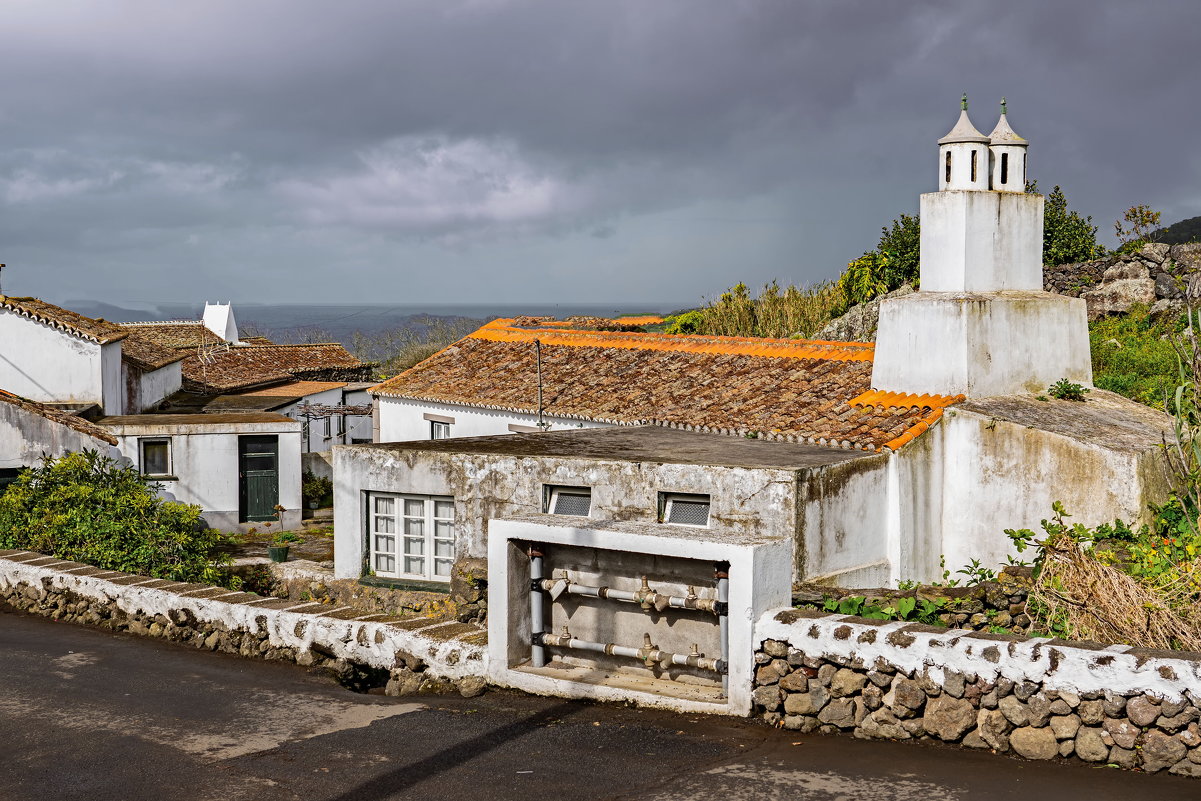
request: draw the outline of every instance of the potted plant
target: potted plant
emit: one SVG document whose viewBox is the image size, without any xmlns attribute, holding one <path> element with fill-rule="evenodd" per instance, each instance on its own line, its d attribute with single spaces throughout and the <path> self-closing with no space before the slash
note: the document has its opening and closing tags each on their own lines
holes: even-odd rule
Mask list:
<svg viewBox="0 0 1201 801">
<path fill-rule="evenodd" d="M 299 543 L 303 541 L 301 537 L 293 532 L 279 532 L 268 546 L 268 556 L 274 562 L 287 562 L 290 544 L 295 543 Z"/>
<path fill-rule="evenodd" d="M 305 471 L 302 483 L 302 494 L 309 508 L 314 510 L 320 508 L 323 502 L 332 498 L 332 481 L 326 477 L 317 476 L 310 471 Z"/>
</svg>

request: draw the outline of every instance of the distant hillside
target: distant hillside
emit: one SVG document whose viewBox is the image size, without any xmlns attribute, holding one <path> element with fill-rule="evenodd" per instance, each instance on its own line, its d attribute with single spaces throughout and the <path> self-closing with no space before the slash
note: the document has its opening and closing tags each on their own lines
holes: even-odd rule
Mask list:
<svg viewBox="0 0 1201 801">
<path fill-rule="evenodd" d="M 1201 216 L 1180 221 L 1155 232 L 1150 237 L 1153 241 L 1171 244 L 1180 244 L 1197 241 L 1201 241 Z"/>
</svg>

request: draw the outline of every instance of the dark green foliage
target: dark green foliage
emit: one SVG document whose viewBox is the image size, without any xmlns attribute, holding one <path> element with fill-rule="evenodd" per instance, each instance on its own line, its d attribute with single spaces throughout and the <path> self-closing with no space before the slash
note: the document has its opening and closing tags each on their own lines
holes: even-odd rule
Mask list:
<svg viewBox="0 0 1201 801">
<path fill-rule="evenodd" d="M 840 304 L 834 312 L 836 317 L 851 307 L 871 300 L 899 288 L 907 282 L 917 288 L 919 280 L 920 242 L 920 222 L 918 217 L 902 214 L 899 218 L 883 228 L 877 248 L 850 262 L 836 285 L 841 292 Z"/>
<path fill-rule="evenodd" d="M 226 579 L 224 564 L 229 562 L 216 551 L 227 541 L 221 533 L 203 526 L 199 506 L 160 500 L 135 469 L 120 467 L 116 462 L 91 450 L 45 461 L 39 466 L 26 470 L 0 499 L 0 548 L 25 549 L 99 567 L 172 580 L 217 583 Z"/>
<path fill-rule="evenodd" d="M 1201 215 L 1183 220 L 1153 232 L 1149 237 L 1150 241 L 1170 244 L 1182 244 L 1192 242 L 1201 241 Z"/>
<path fill-rule="evenodd" d="M 313 472 L 306 470 L 303 475 L 302 486 L 302 494 L 306 503 L 316 503 L 319 507 L 332 506 L 333 485 L 331 479 L 321 476 L 317 476 Z"/>
<path fill-rule="evenodd" d="M 825 611 L 848 615 L 853 615 L 870 619 L 912 621 L 935 625 L 942 625 L 938 615 L 944 611 L 943 607 L 932 601 L 909 596 L 897 598 L 892 602 L 882 606 L 877 603 L 869 603 L 865 596 L 850 596 L 839 599 L 829 598 L 824 601 L 823 607 Z"/>
<path fill-rule="evenodd" d="M 1095 386 L 1124 396 L 1153 407 L 1164 409 L 1165 394 L 1175 388 L 1178 378 L 1177 356 L 1169 337 L 1182 329 L 1183 315 L 1161 315 L 1155 318 L 1150 315 L 1146 306 L 1137 305 L 1126 314 L 1101 318 L 1089 324 Z"/>
<path fill-rule="evenodd" d="M 1077 383 L 1069 382 L 1066 378 L 1062 378 L 1050 386 L 1047 391 L 1049 395 L 1060 400 L 1077 401 L 1084 401 L 1086 393 L 1090 390 Z"/>
<path fill-rule="evenodd" d="M 1055 265 L 1085 261 L 1101 258 L 1106 250 L 1096 242 L 1097 226 L 1093 225 L 1091 216 L 1083 218 L 1076 212 L 1068 210 L 1066 196 L 1057 184 L 1045 199 L 1043 257 L 1044 264 Z M 1037 192 L 1037 181 L 1028 181 L 1027 192 Z"/>
</svg>

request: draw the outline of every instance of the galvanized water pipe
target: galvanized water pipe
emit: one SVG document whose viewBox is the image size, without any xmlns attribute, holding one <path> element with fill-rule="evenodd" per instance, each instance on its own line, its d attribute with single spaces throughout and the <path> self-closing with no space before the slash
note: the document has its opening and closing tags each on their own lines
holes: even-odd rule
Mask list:
<svg viewBox="0 0 1201 801">
<path fill-rule="evenodd" d="M 721 651 L 721 661 L 728 666 L 729 659 L 728 616 L 729 584 L 729 562 L 720 562 L 715 565 L 715 576 L 717 588 L 717 594 L 719 622 L 719 632 Z M 728 674 L 723 671 L 722 676 L 723 691 L 728 692 Z"/>
<path fill-rule="evenodd" d="M 544 600 L 542 584 L 543 574 L 543 554 L 536 545 L 529 548 L 531 584 L 530 584 L 531 624 L 532 643 L 531 660 L 533 667 L 544 667 L 546 663 L 545 650 L 542 643 L 545 628 L 544 617 Z"/>
<path fill-rule="evenodd" d="M 642 604 L 644 609 L 652 608 L 661 612 L 667 608 L 674 608 L 704 611 L 716 614 L 718 607 L 718 599 L 700 599 L 690 586 L 688 596 L 674 596 L 656 592 L 648 587 L 644 576 L 643 587 L 636 591 L 620 590 L 605 586 L 599 587 L 579 584 L 566 579 L 543 579 L 541 585 L 544 590 L 553 591 L 560 581 L 564 583 L 563 591 L 569 594 Z"/>
<path fill-rule="evenodd" d="M 649 633 L 645 634 L 642 648 L 634 648 L 613 643 L 603 643 L 581 640 L 572 636 L 566 626 L 560 635 L 546 634 L 541 638 L 543 643 L 548 646 L 578 650 L 591 651 L 608 655 L 637 659 L 647 665 L 658 664 L 662 666 L 674 665 L 691 667 L 718 673 L 725 675 L 727 669 L 725 660 L 709 658 L 698 652 L 695 644 L 690 654 L 673 653 L 661 650 L 651 642 Z"/>
</svg>

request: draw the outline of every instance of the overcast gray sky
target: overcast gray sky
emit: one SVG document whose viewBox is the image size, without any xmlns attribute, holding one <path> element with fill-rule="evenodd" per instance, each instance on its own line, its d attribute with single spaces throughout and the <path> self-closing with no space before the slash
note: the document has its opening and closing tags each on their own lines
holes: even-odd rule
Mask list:
<svg viewBox="0 0 1201 801">
<path fill-rule="evenodd" d="M 0 250 L 6 293 L 127 303 L 218 299 L 300 302 L 695 301 L 739 281 L 810 282 L 832 277 L 877 239 L 880 226 L 917 207 L 917 195 L 936 185 L 936 139 L 951 127 L 966 89 L 977 128 L 992 130 L 1000 96 L 1007 94 L 1013 128 L 1031 140 L 1031 174 L 1046 189 L 1061 183 L 1073 207 L 1094 217 L 1106 242 L 1121 210 L 1141 202 L 1163 211 L 1165 223 L 1201 214 L 1200 4 L 1195 0 L 1040 2 L 721 0 L 376 0 L 94 0 L 5 0 L 0 6 Z"/>
</svg>

